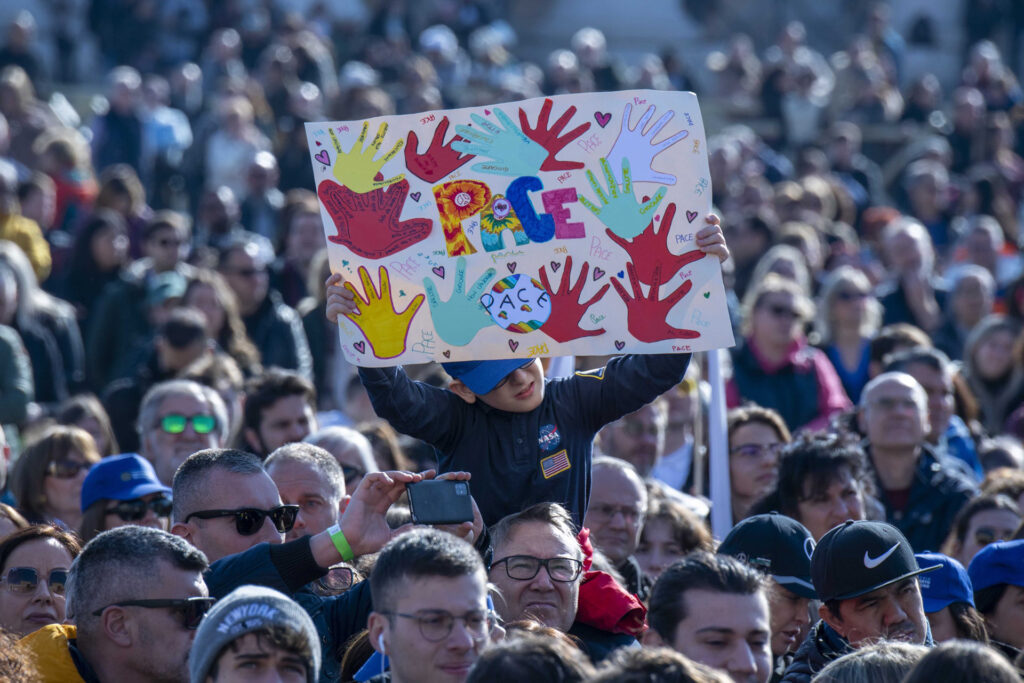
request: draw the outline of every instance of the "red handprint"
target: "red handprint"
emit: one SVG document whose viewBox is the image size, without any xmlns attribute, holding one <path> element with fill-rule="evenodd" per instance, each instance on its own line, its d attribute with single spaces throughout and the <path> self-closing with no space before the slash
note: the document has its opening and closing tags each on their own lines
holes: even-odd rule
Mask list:
<svg viewBox="0 0 1024 683">
<path fill-rule="evenodd" d="M 617 235 L 611 229 L 605 229 L 608 237 L 626 251 L 635 267 L 639 281 L 644 284 L 652 285 L 655 270 L 660 268 L 662 273 L 667 275 L 663 280 L 668 281 L 683 267 L 704 257 L 705 253 L 698 248 L 678 255 L 669 251 L 669 241 L 672 223 L 676 210 L 676 203 L 670 203 L 666 209 L 659 228 L 655 229 L 653 220 L 640 235 L 628 241 Z"/>
<path fill-rule="evenodd" d="M 409 182 L 404 179 L 389 186 L 376 189 L 366 193 L 357 193 L 330 180 L 323 180 L 318 187 L 318 196 L 332 218 L 339 234 L 327 238 L 332 242 L 346 246 L 355 254 L 370 259 L 379 259 L 393 254 L 426 238 L 432 230 L 433 222 L 425 217 L 401 221 L 400 217 L 409 189 Z"/>
<path fill-rule="evenodd" d="M 474 158 L 474 155 L 464 155 L 451 149 L 451 143 L 463 139 L 457 135 L 445 146 L 444 140 L 450 121 L 444 116 L 436 128 L 428 148 L 424 154 L 418 154 L 418 137 L 414 131 L 409 132 L 405 152 L 406 165 L 409 171 L 417 177 L 430 183 L 436 182 Z"/>
<path fill-rule="evenodd" d="M 625 290 L 616 277 L 612 277 L 611 282 L 627 307 L 627 328 L 632 335 L 640 341 L 649 343 L 671 339 L 691 339 L 699 337 L 700 333 L 694 330 L 675 328 L 668 324 L 666 319 L 671 308 L 683 298 L 692 288 L 692 282 L 688 279 L 675 291 L 662 300 L 658 300 L 661 278 L 661 266 L 656 267 L 652 275 L 652 282 L 648 294 L 645 299 L 635 266 L 630 262 L 627 269 L 633 291 L 632 298 Z"/>
<path fill-rule="evenodd" d="M 544 266 L 540 268 L 539 275 L 544 288 L 548 291 L 551 303 L 551 311 L 547 320 L 540 329 L 557 342 L 565 342 L 587 336 L 595 336 L 605 333 L 604 329 L 587 330 L 580 328 L 579 323 L 590 306 L 603 297 L 610 285 L 605 284 L 595 295 L 585 302 L 579 301 L 589 270 L 589 262 L 584 263 L 577 282 L 573 287 L 569 285 L 572 267 L 572 257 L 568 256 L 566 261 L 559 289 L 554 292 L 550 284 Z"/>
<path fill-rule="evenodd" d="M 526 114 L 521 107 L 518 114 L 522 130 L 525 135 L 548 151 L 548 155 L 539 170 L 546 171 L 555 171 L 579 169 L 585 166 L 582 162 L 557 161 L 555 157 L 561 150 L 571 142 L 582 135 L 590 126 L 589 122 L 582 124 L 563 136 L 559 135 L 578 110 L 573 105 L 548 129 L 549 119 L 553 104 L 551 98 L 546 98 L 539 114 L 536 128 L 530 125 Z"/>
</svg>

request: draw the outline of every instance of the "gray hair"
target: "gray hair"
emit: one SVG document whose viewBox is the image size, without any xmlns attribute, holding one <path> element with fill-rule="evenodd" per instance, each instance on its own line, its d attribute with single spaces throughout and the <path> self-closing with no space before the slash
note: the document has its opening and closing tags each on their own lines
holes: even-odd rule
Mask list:
<svg viewBox="0 0 1024 683">
<path fill-rule="evenodd" d="M 570 514 L 561 504 L 550 502 L 536 503 L 520 512 L 508 515 L 497 522 L 489 531 L 493 548 L 496 552 L 512 536 L 517 528 L 529 523 L 540 523 L 549 525 L 553 533 L 563 536 L 572 549 L 572 554 L 579 560 L 583 561 L 583 552 L 577 540 L 577 533 Z"/>
<path fill-rule="evenodd" d="M 235 449 L 204 449 L 192 454 L 179 466 L 172 483 L 172 523 L 182 522 L 206 493 L 204 485 L 211 471 L 215 469 L 237 474 L 250 475 L 266 473 L 259 457 L 251 453 Z"/>
<path fill-rule="evenodd" d="M 903 384 L 908 384 L 912 390 L 915 401 L 923 412 L 927 415 L 927 404 L 928 400 L 926 391 L 914 377 L 904 372 L 898 371 L 891 371 L 880 374 L 868 382 L 863 389 L 858 407 L 862 410 L 866 408 L 868 404 L 868 398 L 878 386 L 886 382 L 896 380 Z"/>
<path fill-rule="evenodd" d="M 128 525 L 101 533 L 91 540 L 72 564 L 67 582 L 66 603 L 67 616 L 77 625 L 79 639 L 88 639 L 98 618 L 93 612 L 115 602 L 132 599 L 145 599 L 154 586 L 154 572 L 158 571 L 157 562 L 166 562 L 176 569 L 201 573 L 210 566 L 205 555 L 182 538 L 161 530 L 133 525 Z"/>
<path fill-rule="evenodd" d="M 951 293 L 955 293 L 961 283 L 968 279 L 973 278 L 977 280 L 985 291 L 986 295 L 990 298 L 994 297 L 996 289 L 996 282 L 990 271 L 984 267 L 973 263 L 959 264 L 949 269 L 946 276 L 950 286 Z"/>
<path fill-rule="evenodd" d="M 921 645 L 892 641 L 883 641 L 855 650 L 829 663 L 814 679 L 815 683 L 899 683 L 930 650 Z"/>
<path fill-rule="evenodd" d="M 917 220 L 906 216 L 902 216 L 895 219 L 886 224 L 882 231 L 880 242 L 885 246 L 897 235 L 905 232 L 917 242 L 922 252 L 922 271 L 929 274 L 933 272 L 935 255 L 934 246 L 930 235 L 926 227 Z"/>
<path fill-rule="evenodd" d="M 837 268 L 828 274 L 823 283 L 821 289 L 815 322 L 816 330 L 823 345 L 831 342 L 833 333 L 830 315 L 835 303 L 835 297 L 842 285 L 849 284 L 866 289 L 869 295 L 866 315 L 861 328 L 861 334 L 866 338 L 872 338 L 880 329 L 882 317 L 882 308 L 880 302 L 871 292 L 871 285 L 866 275 L 859 269 L 848 265 L 844 265 Z"/>
<path fill-rule="evenodd" d="M 332 454 L 321 447 L 309 443 L 297 442 L 283 445 L 272 452 L 264 462 L 264 467 L 269 472 L 276 463 L 298 463 L 306 465 L 315 471 L 318 479 L 326 483 L 330 489 L 334 505 L 340 502 L 346 493 L 346 484 L 343 470 Z"/>
<path fill-rule="evenodd" d="M 190 380 L 174 379 L 155 384 L 143 397 L 136 427 L 141 440 L 145 442 L 145 433 L 156 428 L 159 420 L 159 413 L 164 400 L 175 395 L 189 394 L 200 397 L 210 408 L 217 422 L 218 442 L 225 445 L 229 437 L 230 427 L 227 409 L 222 398 L 214 389 Z"/>
<path fill-rule="evenodd" d="M 307 436 L 304 441 L 325 450 L 337 459 L 342 453 L 355 452 L 358 456 L 366 473 L 380 471 L 373 456 L 373 448 L 368 439 L 361 433 L 349 427 L 339 426 L 330 426 L 322 429 Z"/>
</svg>

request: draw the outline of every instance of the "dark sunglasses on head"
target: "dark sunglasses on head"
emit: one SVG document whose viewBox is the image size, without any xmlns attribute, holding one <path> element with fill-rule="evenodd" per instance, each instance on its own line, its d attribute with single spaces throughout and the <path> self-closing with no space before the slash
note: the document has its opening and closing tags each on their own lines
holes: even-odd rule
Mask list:
<svg viewBox="0 0 1024 683">
<path fill-rule="evenodd" d="M 160 497 L 148 501 L 141 499 L 117 502 L 114 506 L 105 510 L 106 514 L 116 514 L 122 521 L 131 522 L 143 519 L 150 508 L 157 517 L 169 517 L 172 510 L 172 501 L 166 497 Z"/>
<path fill-rule="evenodd" d="M 75 477 L 83 470 L 87 472 L 91 467 L 92 464 L 74 460 L 62 460 L 51 462 L 47 467 L 46 473 L 51 476 L 62 479 L 70 479 Z"/>
<path fill-rule="evenodd" d="M 1 580 L 6 583 L 8 591 L 18 594 L 30 594 L 36 590 L 40 580 L 40 574 L 38 570 L 32 567 L 12 567 Z M 49 590 L 53 595 L 64 596 L 68 574 L 68 570 L 53 569 L 45 579 Z"/>
<path fill-rule="evenodd" d="M 773 317 L 790 319 L 791 320 L 800 317 L 798 312 L 794 308 L 783 305 L 765 305 L 764 307 Z"/>
<path fill-rule="evenodd" d="M 266 518 L 269 517 L 279 533 L 287 533 L 293 528 L 299 509 L 299 505 L 281 505 L 268 510 L 264 510 L 253 508 L 243 508 L 232 510 L 209 510 L 193 512 L 184 519 L 185 524 L 193 517 L 201 519 L 211 519 L 225 517 L 234 517 L 237 532 L 243 536 L 255 535 L 262 527 Z"/>
<path fill-rule="evenodd" d="M 182 626 L 188 630 L 194 630 L 198 628 L 203 617 L 209 610 L 215 602 L 215 598 L 197 597 L 191 597 L 182 599 L 146 599 L 121 601 L 107 605 L 93 612 L 93 616 L 101 616 L 104 611 L 111 607 L 169 608 L 179 613 L 182 620 Z"/>
<path fill-rule="evenodd" d="M 217 423 L 216 418 L 211 415 L 201 415 L 186 416 L 178 414 L 169 414 L 160 419 L 160 427 L 164 432 L 172 434 L 180 434 L 184 432 L 188 423 L 191 422 L 194 431 L 198 434 L 203 435 L 211 433 L 216 427 Z"/>
</svg>

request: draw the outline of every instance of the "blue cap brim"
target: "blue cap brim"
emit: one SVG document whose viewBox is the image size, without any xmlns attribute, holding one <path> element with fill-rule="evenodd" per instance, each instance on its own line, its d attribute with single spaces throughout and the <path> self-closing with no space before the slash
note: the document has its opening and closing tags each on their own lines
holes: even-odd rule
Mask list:
<svg viewBox="0 0 1024 683">
<path fill-rule="evenodd" d="M 90 506 L 98 500 L 105 499 L 122 501 L 133 500 L 154 493 L 162 492 L 171 495 L 172 489 L 158 482 L 144 481 L 140 481 L 133 486 L 112 491 L 100 491 L 98 495 L 91 496 L 88 500 L 84 496 L 81 501 L 83 513 Z"/>
<path fill-rule="evenodd" d="M 958 601 L 953 598 L 945 598 L 941 599 L 935 598 L 927 598 L 922 595 L 922 600 L 923 608 L 926 613 L 934 613 L 940 611 L 954 602 Z"/>
<path fill-rule="evenodd" d="M 448 374 L 464 383 L 470 390 L 479 395 L 486 394 L 493 390 L 495 386 L 511 373 L 529 363 L 529 359 L 505 359 L 473 362 L 459 362 L 443 363 L 442 366 Z"/>
</svg>

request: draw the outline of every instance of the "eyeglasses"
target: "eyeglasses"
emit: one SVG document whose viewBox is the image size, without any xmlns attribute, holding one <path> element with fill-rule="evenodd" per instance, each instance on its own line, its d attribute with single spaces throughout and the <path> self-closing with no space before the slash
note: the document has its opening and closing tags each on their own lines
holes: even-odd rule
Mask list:
<svg viewBox="0 0 1024 683">
<path fill-rule="evenodd" d="M 779 318 L 785 318 L 793 321 L 801 316 L 794 308 L 788 306 L 775 304 L 771 305 L 761 305 L 766 310 L 774 317 Z"/>
<path fill-rule="evenodd" d="M 60 479 L 71 479 L 76 477 L 80 472 L 84 471 L 88 472 L 92 465 L 81 461 L 71 460 L 52 461 L 47 467 L 46 474 Z"/>
<path fill-rule="evenodd" d="M 327 574 L 318 580 L 320 587 L 329 592 L 335 594 L 347 591 L 353 585 L 353 570 L 347 566 L 341 564 L 330 567 Z"/>
<path fill-rule="evenodd" d="M 487 637 L 495 621 L 494 613 L 487 610 L 477 610 L 468 612 L 460 616 L 455 615 L 443 610 L 423 610 L 415 614 L 410 614 L 394 612 L 379 612 L 390 617 L 401 617 L 416 621 L 420 632 L 424 639 L 431 642 L 439 642 L 450 636 L 455 620 L 461 620 L 474 640 L 479 640 Z"/>
<path fill-rule="evenodd" d="M 215 599 L 206 597 L 191 597 L 180 599 L 146 599 L 119 601 L 108 605 L 92 612 L 93 616 L 101 616 L 103 612 L 111 607 L 140 607 L 148 609 L 168 608 L 180 613 L 183 629 L 194 630 L 198 628 L 203 617 L 214 604 Z"/>
<path fill-rule="evenodd" d="M 749 458 L 757 458 L 767 454 L 768 455 L 777 456 L 785 445 L 781 443 L 763 444 L 741 444 L 730 449 L 730 453 L 734 453 Z"/>
<path fill-rule="evenodd" d="M 11 567 L 5 577 L 0 578 L 6 584 L 9 591 L 16 594 L 29 594 L 35 591 L 41 579 L 39 571 L 32 567 Z M 53 569 L 45 580 L 49 590 L 53 595 L 64 596 L 68 574 L 67 570 Z"/>
<path fill-rule="evenodd" d="M 180 434 L 184 432 L 188 423 L 191 423 L 196 434 L 203 435 L 211 433 L 217 427 L 217 421 L 214 416 L 201 414 L 190 416 L 186 416 L 178 414 L 169 414 L 160 419 L 160 426 L 163 431 L 170 434 Z"/>
<path fill-rule="evenodd" d="M 838 301 L 848 302 L 855 301 L 861 301 L 866 299 L 870 296 L 868 292 L 854 291 L 843 291 L 841 292 L 837 292 L 835 296 Z"/>
<path fill-rule="evenodd" d="M 591 504 L 588 509 L 588 516 L 594 516 L 606 520 L 610 520 L 620 513 L 627 522 L 635 522 L 643 516 L 643 511 L 638 508 L 630 506 L 619 506 L 607 504 Z"/>
<path fill-rule="evenodd" d="M 345 480 L 347 484 L 351 483 L 354 480 L 365 476 L 366 472 L 360 468 L 344 465 L 346 466 L 342 466 L 343 474 Z"/>
<path fill-rule="evenodd" d="M 513 555 L 491 563 L 493 567 L 503 563 L 508 577 L 515 580 L 528 581 L 536 577 L 543 565 L 549 576 L 554 581 L 568 583 L 576 580 L 582 571 L 582 562 L 572 558 L 559 557 L 543 559 L 526 555 Z"/>
<path fill-rule="evenodd" d="M 491 391 L 497 390 L 503 386 L 509 381 L 516 370 L 521 370 L 525 369 L 529 367 L 534 363 L 534 359 L 532 359 L 521 366 L 509 373 L 500 381 L 495 385 Z"/>
<path fill-rule="evenodd" d="M 185 524 L 193 517 L 201 519 L 211 519 L 225 517 L 234 517 L 237 532 L 244 537 L 256 534 L 262 527 L 266 518 L 270 518 L 279 533 L 288 533 L 294 525 L 299 509 L 299 505 L 281 505 L 268 510 L 264 510 L 253 508 L 242 508 L 234 510 L 209 510 L 193 512 L 184 519 Z"/>
<path fill-rule="evenodd" d="M 148 510 L 152 510 L 157 517 L 169 517 L 172 510 L 172 501 L 166 497 L 159 497 L 148 501 L 141 499 L 117 502 L 114 506 L 105 510 L 106 514 L 116 514 L 122 521 L 129 522 L 137 521 L 144 518 Z"/>
</svg>

